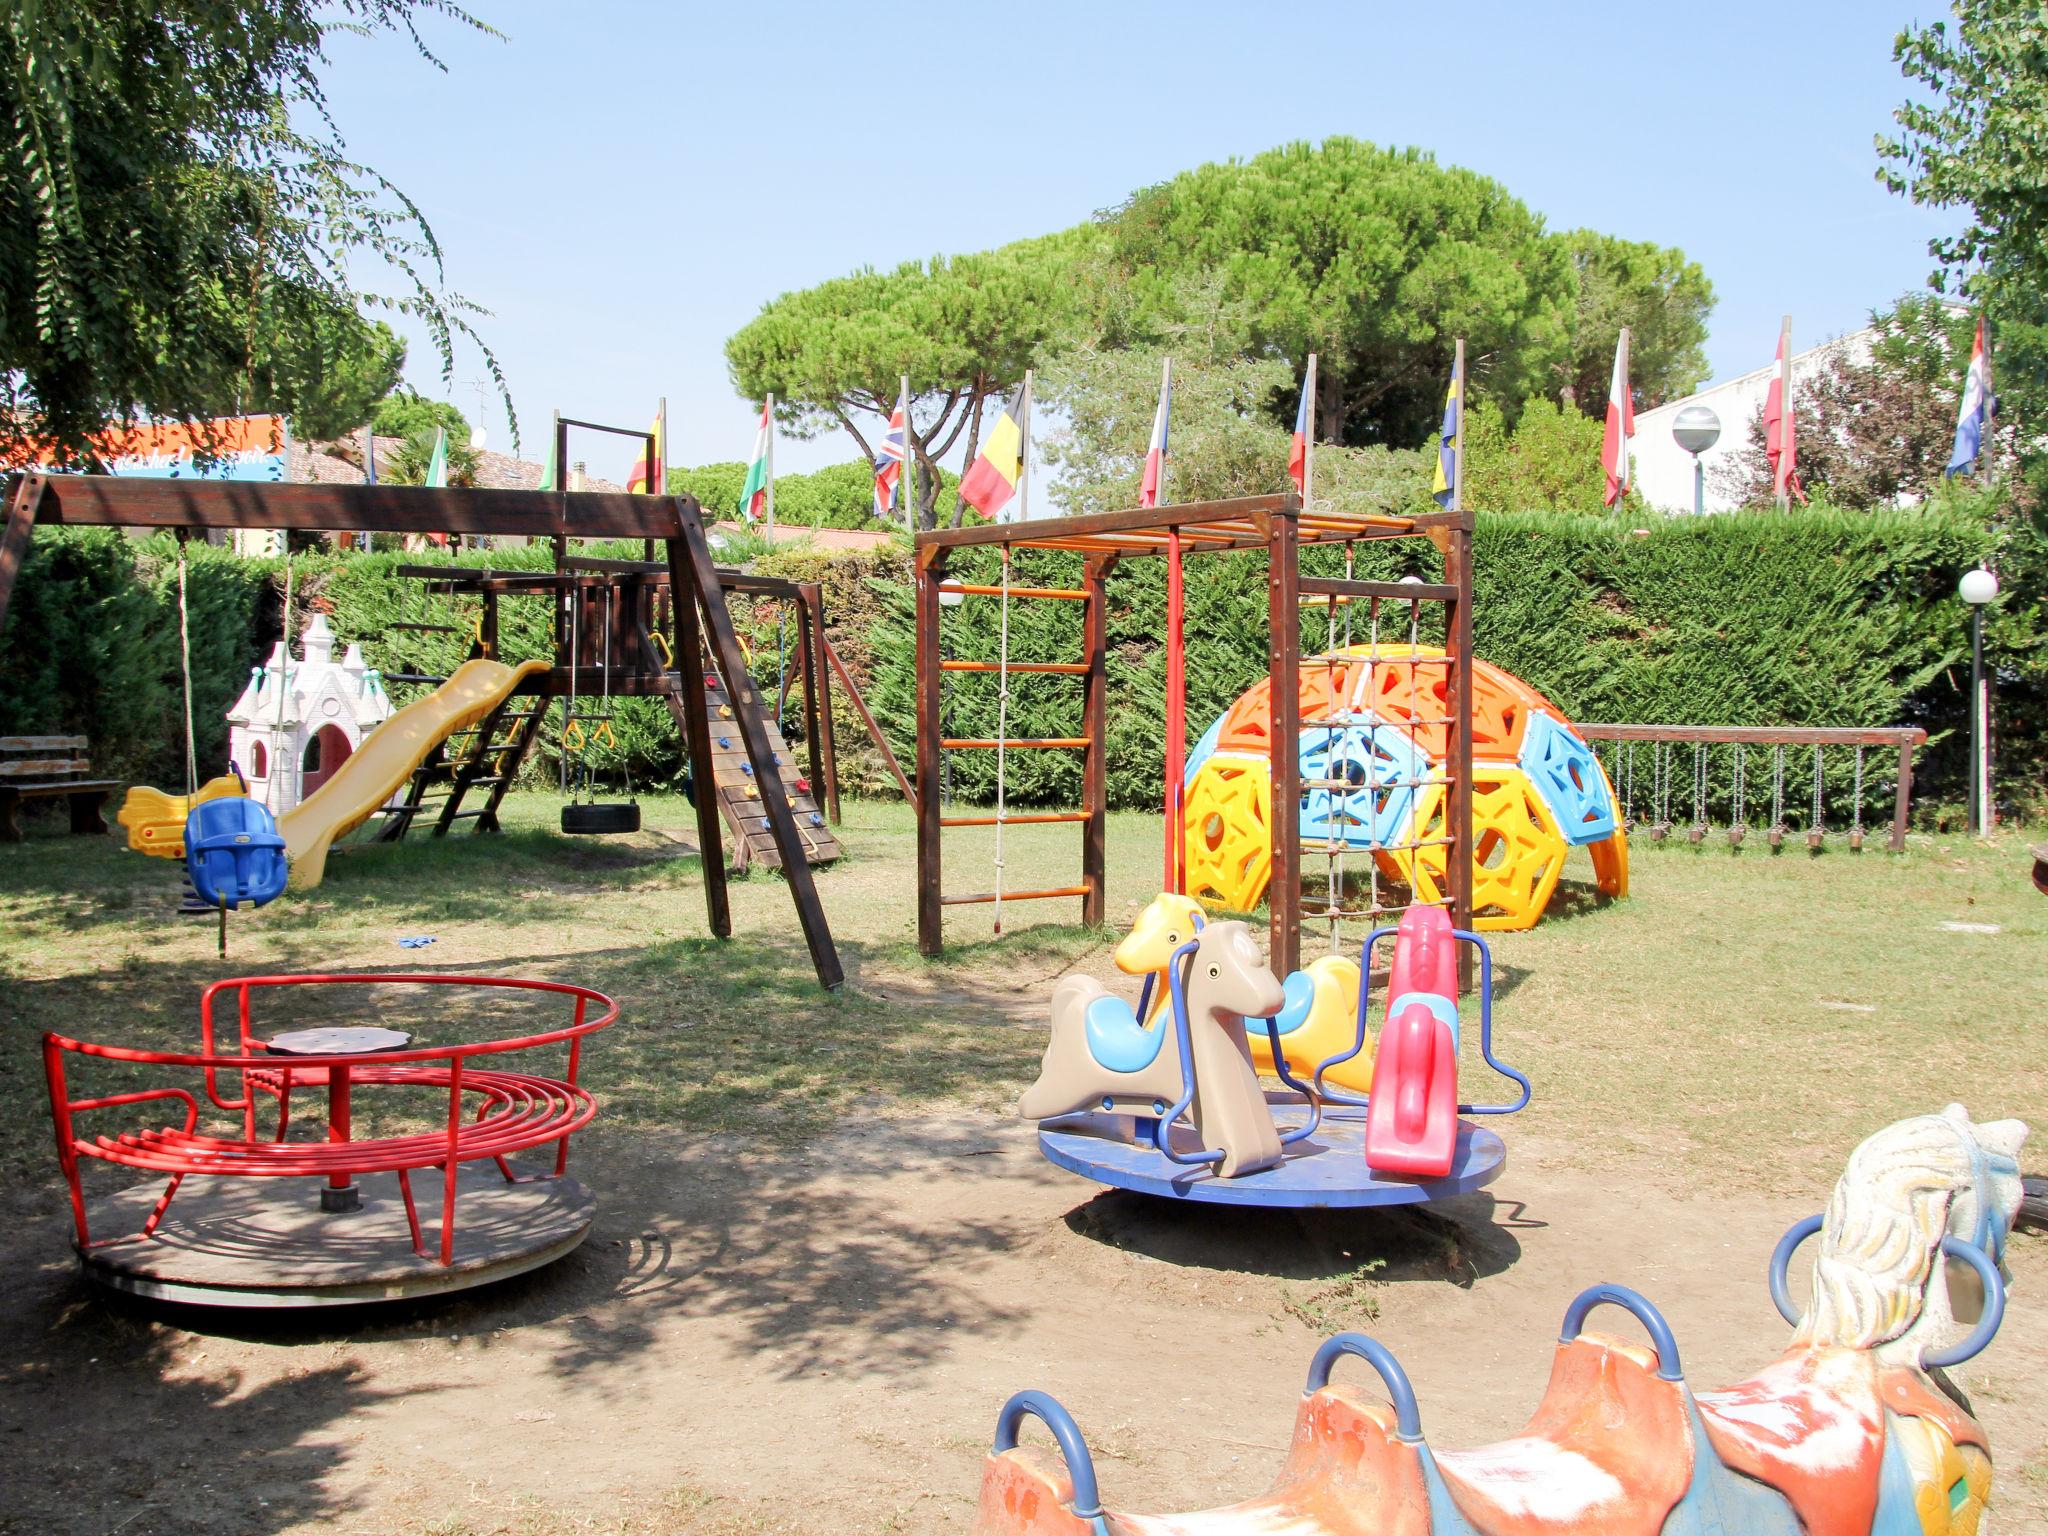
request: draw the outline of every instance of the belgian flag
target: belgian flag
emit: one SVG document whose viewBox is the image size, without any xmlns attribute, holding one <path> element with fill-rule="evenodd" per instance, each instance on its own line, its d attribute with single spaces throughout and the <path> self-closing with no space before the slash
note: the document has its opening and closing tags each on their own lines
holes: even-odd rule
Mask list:
<svg viewBox="0 0 2048 1536">
<path fill-rule="evenodd" d="M 986 517 L 994 520 L 1015 494 L 1023 474 L 1028 445 L 1030 402 L 1030 381 L 1029 376 L 997 421 L 978 456 L 960 483 L 960 495 Z"/>
</svg>

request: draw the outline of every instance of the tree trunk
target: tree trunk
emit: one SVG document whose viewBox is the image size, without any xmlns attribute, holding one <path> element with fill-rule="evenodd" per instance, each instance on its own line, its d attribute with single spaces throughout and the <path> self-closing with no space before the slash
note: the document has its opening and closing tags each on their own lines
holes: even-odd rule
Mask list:
<svg viewBox="0 0 2048 1536">
<path fill-rule="evenodd" d="M 1315 427 L 1317 442 L 1342 445 L 1347 415 L 1344 380 L 1336 370 L 1326 368 L 1318 373 Z"/>
</svg>

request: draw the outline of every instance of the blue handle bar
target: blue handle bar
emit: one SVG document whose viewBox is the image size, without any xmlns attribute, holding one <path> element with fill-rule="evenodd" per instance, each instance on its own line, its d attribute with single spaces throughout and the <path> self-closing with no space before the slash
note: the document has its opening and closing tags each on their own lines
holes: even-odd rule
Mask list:
<svg viewBox="0 0 2048 1536">
<path fill-rule="evenodd" d="M 1950 1348 L 1923 1354 L 1922 1366 L 1946 1367 L 1961 1364 L 1975 1357 L 1989 1345 L 2001 1325 L 2006 1302 L 2006 1287 L 1994 1259 L 1977 1245 L 1945 1234 L 1939 1245 L 1942 1255 L 1967 1262 L 1977 1273 L 1985 1291 L 1984 1310 L 1971 1332 Z M 1773 1251 L 1768 1278 L 1772 1300 L 1786 1321 L 1796 1327 L 1802 1320 L 1791 1304 L 1786 1275 L 1792 1253 L 1823 1226 L 1824 1217 L 1815 1214 L 1792 1225 Z"/>
<path fill-rule="evenodd" d="M 1477 932 L 1453 929 L 1453 938 L 1477 946 L 1480 956 L 1481 1057 L 1492 1070 L 1518 1084 L 1519 1096 L 1511 1102 L 1496 1104 L 1461 1103 L 1457 1107 L 1458 1114 L 1488 1115 L 1514 1113 L 1530 1103 L 1533 1088 L 1527 1075 L 1496 1058 L 1492 1044 L 1492 956 L 1489 944 Z M 1373 931 L 1363 942 L 1360 957 L 1361 981 L 1355 1038 L 1350 1048 L 1319 1063 L 1313 1078 L 1317 1096 L 1331 1103 L 1360 1107 L 1369 1104 L 1370 1094 L 1356 1097 L 1322 1085 L 1323 1074 L 1332 1067 L 1357 1055 L 1363 1048 L 1368 1026 L 1373 945 L 1383 938 L 1399 934 L 1399 927 L 1384 927 Z"/>
<path fill-rule="evenodd" d="M 1801 1315 L 1792 1303 L 1787 1278 L 1790 1259 L 1795 1250 L 1823 1227 L 1824 1215 L 1815 1214 L 1794 1223 L 1779 1240 L 1770 1259 L 1767 1278 L 1771 1300 L 1783 1319 L 1795 1328 L 1800 1324 Z"/>
<path fill-rule="evenodd" d="M 1190 1154 L 1179 1153 L 1171 1146 L 1171 1126 L 1193 1103 L 1196 1092 L 1190 1023 L 1187 1010 L 1186 976 L 1201 941 L 1199 935 L 1176 948 L 1169 960 L 1167 974 L 1176 1041 L 1179 1051 L 1183 1085 L 1180 1097 L 1166 1113 L 1158 1117 L 1157 1149 L 1170 1161 L 1185 1166 L 1198 1166 L 1222 1162 L 1226 1154 L 1221 1149 L 1206 1149 Z"/>
<path fill-rule="evenodd" d="M 1634 1290 L 1618 1285 L 1602 1284 L 1590 1287 L 1578 1295 L 1568 1307 L 1560 1334 L 1560 1343 L 1570 1343 L 1578 1337 L 1587 1315 L 1595 1308 L 1606 1303 L 1623 1307 L 1638 1319 L 1649 1334 L 1658 1359 L 1657 1376 L 1665 1381 L 1678 1382 L 1683 1379 L 1678 1348 L 1667 1322 L 1649 1301 Z"/>
<path fill-rule="evenodd" d="M 1072 1512 L 1076 1517 L 1090 1522 L 1098 1536 L 1108 1536 L 1092 1459 L 1082 1434 L 1069 1412 L 1053 1396 L 1033 1389 L 1015 1393 L 1000 1409 L 993 1444 L 993 1453 L 1000 1454 L 1016 1448 L 1018 1430 L 1026 1416 L 1038 1418 L 1053 1434 L 1066 1465 L 1073 1488 Z"/>
<path fill-rule="evenodd" d="M 1391 1351 L 1371 1337 L 1355 1332 L 1346 1332 L 1334 1336 L 1323 1343 L 1312 1358 L 1304 1390 L 1312 1394 L 1328 1385 L 1331 1369 L 1339 1358 L 1350 1355 L 1366 1360 L 1377 1371 L 1391 1398 L 1397 1417 L 1396 1436 L 1405 1443 L 1420 1443 L 1422 1438 L 1417 1401 L 1409 1378 Z"/>
</svg>

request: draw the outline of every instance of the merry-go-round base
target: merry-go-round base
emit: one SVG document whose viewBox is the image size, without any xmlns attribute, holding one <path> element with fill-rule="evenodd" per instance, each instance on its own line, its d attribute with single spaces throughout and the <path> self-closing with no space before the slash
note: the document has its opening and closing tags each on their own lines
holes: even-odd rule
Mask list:
<svg viewBox="0 0 2048 1536">
<path fill-rule="evenodd" d="M 362 1206 L 346 1213 L 322 1212 L 319 1178 L 187 1177 L 154 1234 L 97 1245 L 101 1233 L 138 1233 L 165 1185 L 159 1179 L 91 1202 L 87 1210 L 96 1244 L 78 1255 L 86 1277 L 115 1291 L 186 1305 L 283 1309 L 340 1306 L 419 1299 L 473 1288 L 531 1271 L 565 1256 L 584 1240 L 595 1216 L 595 1197 L 566 1175 L 509 1184 L 491 1162 L 461 1165 L 452 1264 L 438 1264 L 442 1180 L 436 1169 L 415 1170 L 412 1181 L 425 1246 L 433 1258 L 414 1253 L 396 1176 L 387 1172 L 357 1175 Z"/>
<path fill-rule="evenodd" d="M 1326 1109 L 1316 1133 L 1288 1147 L 1281 1165 L 1232 1178 L 1219 1177 L 1212 1165 L 1182 1166 L 1139 1138 L 1137 1117 L 1124 1113 L 1084 1112 L 1042 1121 L 1039 1134 L 1040 1152 L 1057 1166 L 1103 1185 L 1171 1199 L 1263 1208 L 1357 1208 L 1424 1203 L 1474 1191 L 1494 1181 L 1506 1167 L 1506 1147 L 1498 1135 L 1461 1118 L 1449 1174 L 1433 1180 L 1374 1175 L 1367 1166 L 1364 1152 L 1365 1112 L 1344 1105 Z M 1303 1123 L 1307 1106 L 1299 1096 L 1269 1091 L 1268 1100 L 1283 1131 Z M 1174 1150 L 1184 1155 L 1201 1149 L 1193 1128 L 1178 1122 L 1170 1130 Z"/>
</svg>

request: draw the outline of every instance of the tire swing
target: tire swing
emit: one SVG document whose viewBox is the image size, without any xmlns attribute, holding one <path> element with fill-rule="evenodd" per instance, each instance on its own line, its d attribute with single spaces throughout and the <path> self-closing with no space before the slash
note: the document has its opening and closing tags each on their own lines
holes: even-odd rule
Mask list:
<svg viewBox="0 0 2048 1536">
<path fill-rule="evenodd" d="M 585 716 L 577 714 L 580 647 L 577 623 L 582 605 L 579 597 L 571 612 L 571 685 L 562 740 L 563 751 L 575 753 L 578 765 L 571 781 L 571 799 L 560 811 L 561 832 L 573 835 L 605 835 L 638 832 L 642 826 L 641 811 L 631 787 L 630 770 L 620 752 L 626 801 L 597 801 L 588 753 L 601 744 L 618 750 L 619 743 L 613 726 L 609 666 L 613 633 L 614 585 L 606 583 L 602 676 L 602 713 Z M 586 719 L 597 727 L 586 732 Z"/>
</svg>

